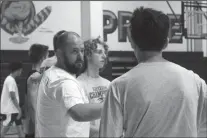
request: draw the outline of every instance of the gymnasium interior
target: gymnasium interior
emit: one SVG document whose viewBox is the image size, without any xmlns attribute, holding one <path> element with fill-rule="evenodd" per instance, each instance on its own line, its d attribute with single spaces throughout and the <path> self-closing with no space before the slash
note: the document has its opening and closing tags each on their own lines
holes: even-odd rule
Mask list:
<svg viewBox="0 0 207 138">
<path fill-rule="evenodd" d="M 141 6 L 154 8 L 168 14 L 171 23 L 169 35 L 169 45 L 163 52 L 163 56 L 170 61 L 178 64 L 196 73 L 207 82 L 207 1 L 31 1 L 29 17 L 24 19 L 15 19 L 16 26 L 18 26 L 20 31 L 29 21 L 26 20 L 35 20 L 37 28 L 33 28 L 31 31 L 13 32 L 9 29 L 14 24 L 13 19 L 8 19 L 7 13 L 9 6 L 13 1 L 1 1 L 0 9 L 1 11 L 1 60 L 0 64 L 1 66 L 0 87 L 2 91 L 3 83 L 8 74 L 8 63 L 15 61 L 19 61 L 23 62 L 23 74 L 16 80 L 18 85 L 20 98 L 20 104 L 21 106 L 24 95 L 26 82 L 25 78 L 31 67 L 31 63 L 29 62 L 28 51 L 31 44 L 36 43 L 42 43 L 50 46 L 50 56 L 54 55 L 52 42 L 52 38 L 56 32 L 62 29 L 76 31 L 85 40 L 91 37 L 96 37 L 100 35 L 103 40 L 109 45 L 108 63 L 101 75 L 111 81 L 125 73 L 138 64 L 127 37 L 126 28 L 128 22 L 134 9 Z M 11 136 L 15 135 L 16 131 L 11 129 L 8 135 Z M 21 41 L 14 41 L 14 37 L 21 37 Z"/>
</svg>

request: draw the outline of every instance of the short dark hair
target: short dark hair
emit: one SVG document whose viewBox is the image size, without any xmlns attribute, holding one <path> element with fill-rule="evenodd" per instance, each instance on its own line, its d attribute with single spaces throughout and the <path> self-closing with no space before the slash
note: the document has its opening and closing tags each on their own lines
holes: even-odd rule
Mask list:
<svg viewBox="0 0 207 138">
<path fill-rule="evenodd" d="M 130 29 L 132 38 L 134 42 L 139 48 L 142 51 L 160 51 L 164 48 L 167 41 L 169 29 L 169 17 L 165 14 L 163 12 L 148 8 L 141 7 L 134 10 L 132 17 L 130 21 Z"/>
<path fill-rule="evenodd" d="M 9 70 L 12 72 L 14 72 L 18 70 L 23 68 L 22 62 L 13 62 L 9 63 Z"/>
<path fill-rule="evenodd" d="M 60 30 L 62 31 L 57 32 L 53 38 L 53 42 L 54 50 L 55 52 L 59 47 L 60 49 L 60 44 L 64 41 L 65 35 L 71 33 L 75 35 L 76 36 L 80 37 L 80 35 L 78 35 L 78 34 L 74 32 L 69 32 L 64 30 Z"/>
<path fill-rule="evenodd" d="M 35 44 L 31 45 L 31 46 L 29 50 L 29 55 L 30 61 L 34 64 L 38 63 L 46 54 L 48 51 L 49 47 L 45 45 L 41 44 Z"/>
</svg>

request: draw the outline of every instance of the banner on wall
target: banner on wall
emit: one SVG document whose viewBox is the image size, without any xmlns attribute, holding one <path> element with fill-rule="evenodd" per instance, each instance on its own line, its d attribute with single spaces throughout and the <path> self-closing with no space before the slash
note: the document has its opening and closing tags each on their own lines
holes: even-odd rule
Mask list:
<svg viewBox="0 0 207 138">
<path fill-rule="evenodd" d="M 173 9 L 176 16 L 174 16 L 166 1 L 104 1 L 103 4 L 103 24 L 104 30 L 103 28 L 105 42 L 109 45 L 110 50 L 115 51 L 130 51 L 134 50 L 132 49 L 127 37 L 126 29 L 127 25 L 128 24 L 134 10 L 142 6 L 145 8 L 152 8 L 156 10 L 159 10 L 168 15 L 170 20 L 169 43 L 165 50 L 166 51 L 185 51 L 187 50 L 186 46 L 187 44 L 186 40 L 182 35 L 181 18 L 182 17 L 181 2 L 179 1 L 169 1 L 170 4 L 173 5 Z"/>
<path fill-rule="evenodd" d="M 52 10 L 52 8 L 51 6 L 47 6 L 37 13 L 36 12 L 34 4 L 32 1 L 18 1 L 20 2 L 14 1 L 3 1 L 1 4 L 1 18 L 2 16 L 1 24 L 1 28 L 7 33 L 11 35 L 9 39 L 9 41 L 15 44 L 21 44 L 26 42 L 31 38 L 27 37 L 27 36 L 31 34 L 42 24 L 43 24 L 50 14 Z"/>
<path fill-rule="evenodd" d="M 69 30 L 77 32 L 79 35 L 81 32 L 81 19 L 77 17 L 81 17 L 80 8 L 80 1 L 40 1 L 1 1 L 0 5 L 1 9 L 0 8 L 1 21 L 0 19 L 1 27 L 1 50 L 28 50 L 31 45 L 35 43 L 39 43 L 47 45 L 53 50 L 53 40 L 54 34 L 61 30 Z M 72 13 L 76 13 L 75 15 Z"/>
<path fill-rule="evenodd" d="M 109 40 L 107 39 L 109 34 L 113 34 L 116 30 L 118 30 L 117 41 L 120 42 L 127 42 L 127 30 L 126 30 L 130 19 L 132 15 L 132 12 L 128 11 L 118 11 L 118 16 L 113 12 L 109 10 L 104 10 L 103 13 L 103 22 L 104 28 L 103 26 L 104 32 L 104 41 L 105 41 Z M 170 21 L 169 39 L 169 43 L 182 43 L 182 32 L 181 19 L 181 15 L 177 14 L 176 15 L 170 14 L 168 14 Z"/>
</svg>

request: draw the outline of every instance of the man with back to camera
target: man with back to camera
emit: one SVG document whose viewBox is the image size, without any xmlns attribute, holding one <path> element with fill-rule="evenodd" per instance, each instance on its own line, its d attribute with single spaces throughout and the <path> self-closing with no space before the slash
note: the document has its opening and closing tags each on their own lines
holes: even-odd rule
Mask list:
<svg viewBox="0 0 207 138">
<path fill-rule="evenodd" d="M 25 125 L 24 129 L 26 134 L 25 137 L 26 138 L 34 138 L 35 134 L 35 120 L 36 104 L 37 94 L 40 81 L 42 77 L 42 73 L 40 71 L 40 67 L 43 60 L 47 58 L 49 53 L 48 50 L 49 47 L 45 45 L 41 44 L 32 44 L 29 50 L 29 55 L 30 61 L 32 64 L 32 69 L 28 74 L 27 79 L 26 77 L 27 82 L 26 89 L 27 90 L 25 96 Z"/>
<path fill-rule="evenodd" d="M 20 138 L 24 137 L 24 134 L 22 128 L 22 120 L 21 122 L 22 113 L 21 109 L 19 105 L 19 94 L 17 84 L 15 80 L 15 79 L 21 75 L 22 71 L 22 63 L 20 62 L 13 62 L 9 64 L 9 68 L 11 73 L 7 76 L 4 82 L 2 91 L 1 100 L 1 114 L 5 114 L 6 116 L 6 120 L 3 121 L 3 125 L 1 129 L 1 138 L 3 138 L 5 135 L 9 130 L 13 123 L 15 123 L 17 130 L 18 134 Z"/>
<path fill-rule="evenodd" d="M 207 110 L 207 87 L 205 81 L 192 71 L 190 71 L 174 63 L 168 61 L 162 57 L 162 50 L 167 46 L 168 42 L 169 20 L 168 16 L 161 12 L 153 9 L 140 7 L 134 11 L 130 22 L 130 26 L 128 30 L 129 36 L 129 40 L 134 51 L 135 56 L 140 63 L 128 72 L 113 81 L 110 86 L 104 105 L 101 118 L 100 131 L 100 137 L 181 137 L 206 137 L 207 131 L 207 118 L 206 114 Z"/>
<path fill-rule="evenodd" d="M 76 73 L 78 73 L 82 66 L 83 61 L 83 57 L 82 53 L 84 48 L 82 40 L 78 34 L 74 32 L 60 31 L 55 35 L 54 40 L 54 46 L 55 54 L 57 57 L 57 63 L 46 71 L 45 71 L 39 86 L 37 101 L 36 115 L 37 127 L 36 126 L 37 131 L 36 136 L 39 137 L 89 137 L 90 121 L 100 118 L 101 111 L 103 104 L 89 104 L 88 99 L 79 83 L 76 79 Z"/>
</svg>

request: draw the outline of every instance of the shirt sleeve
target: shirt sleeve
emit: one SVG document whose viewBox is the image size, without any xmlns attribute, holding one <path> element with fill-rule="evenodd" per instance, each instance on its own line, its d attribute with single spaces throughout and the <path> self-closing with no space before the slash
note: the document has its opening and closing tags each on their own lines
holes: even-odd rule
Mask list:
<svg viewBox="0 0 207 138">
<path fill-rule="evenodd" d="M 207 86 L 204 80 L 202 79 L 197 75 L 195 75 L 196 80 L 198 85 L 199 93 L 198 110 L 197 116 L 198 132 L 198 137 L 207 137 Z"/>
<path fill-rule="evenodd" d="M 15 92 L 17 90 L 17 86 L 15 80 L 13 79 L 9 79 L 9 80 L 7 84 L 9 92 Z"/>
<path fill-rule="evenodd" d="M 102 112 L 100 125 L 99 134 L 100 137 L 118 137 L 122 136 L 123 130 L 123 113 L 122 108 L 120 102 L 120 97 L 118 93 L 119 92 L 114 83 L 109 86 L 109 91 L 108 91 L 104 105 Z"/>
<path fill-rule="evenodd" d="M 66 81 L 61 85 L 62 95 L 63 100 L 64 104 L 64 106 L 68 109 L 69 109 L 77 104 L 82 104 L 84 103 L 83 99 L 83 95 L 81 93 L 81 89 L 75 81 L 71 80 L 68 80 Z"/>
</svg>

